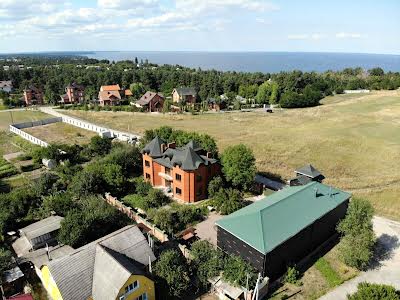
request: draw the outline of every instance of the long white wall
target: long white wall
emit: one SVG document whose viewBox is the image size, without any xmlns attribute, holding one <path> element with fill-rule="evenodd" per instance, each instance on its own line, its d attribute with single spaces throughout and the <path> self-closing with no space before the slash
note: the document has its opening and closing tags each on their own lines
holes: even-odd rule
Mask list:
<svg viewBox="0 0 400 300">
<path fill-rule="evenodd" d="M 118 139 L 123 141 L 134 140 L 138 140 L 141 138 L 140 135 L 119 131 L 110 128 L 99 126 L 95 124 L 65 115 L 57 111 L 50 107 L 40 107 L 40 110 L 45 113 L 58 117 L 62 117 L 62 122 L 64 122 L 77 127 L 92 131 L 99 133 L 104 133 L 109 132 L 111 136 Z"/>
<path fill-rule="evenodd" d="M 39 145 L 43 147 L 48 147 L 49 144 L 44 141 L 29 134 L 23 131 L 12 125 L 9 125 L 9 129 L 11 133 L 12 132 L 18 135 L 24 139 L 34 144 Z"/>
</svg>

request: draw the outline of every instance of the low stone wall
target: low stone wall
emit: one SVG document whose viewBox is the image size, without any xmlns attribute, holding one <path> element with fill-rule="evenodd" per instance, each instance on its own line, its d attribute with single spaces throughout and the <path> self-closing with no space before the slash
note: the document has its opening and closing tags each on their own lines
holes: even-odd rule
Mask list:
<svg viewBox="0 0 400 300">
<path fill-rule="evenodd" d="M 48 143 L 25 132 L 21 130 L 13 125 L 9 125 L 9 129 L 11 133 L 12 132 L 18 135 L 24 139 L 34 144 L 38 145 L 42 147 L 48 147 L 49 144 Z"/>
<path fill-rule="evenodd" d="M 139 227 L 143 227 L 147 229 L 149 233 L 163 243 L 169 241 L 169 238 L 167 234 L 162 230 L 158 228 L 153 224 L 146 219 L 137 214 L 132 208 L 125 205 L 115 197 L 111 196 L 108 192 L 105 195 L 105 201 L 109 204 L 113 206 L 133 220 L 137 223 Z"/>
</svg>

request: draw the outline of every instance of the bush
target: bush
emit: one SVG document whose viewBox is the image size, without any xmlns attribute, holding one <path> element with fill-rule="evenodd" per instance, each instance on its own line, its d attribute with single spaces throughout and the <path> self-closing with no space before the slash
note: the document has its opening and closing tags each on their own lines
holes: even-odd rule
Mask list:
<svg viewBox="0 0 400 300">
<path fill-rule="evenodd" d="M 208 194 L 209 198 L 214 198 L 217 193 L 220 189 L 224 187 L 224 183 L 222 177 L 218 176 L 217 176 L 213 178 L 212 178 L 209 183 L 208 186 Z"/>
<path fill-rule="evenodd" d="M 369 202 L 363 199 L 353 198 L 349 205 L 346 216 L 339 224 L 337 228 L 338 232 L 342 234 L 341 241 L 339 245 L 340 256 L 345 263 L 350 266 L 359 269 L 364 269 L 368 264 L 373 254 L 373 249 L 375 242 L 375 237 L 372 226 L 373 208 Z"/>
<path fill-rule="evenodd" d="M 143 179 L 142 177 L 138 177 L 134 179 L 135 189 L 136 193 L 140 195 L 141 196 L 146 196 L 152 188 L 151 184 Z"/>
<path fill-rule="evenodd" d="M 299 271 L 294 267 L 288 267 L 287 271 L 284 278 L 284 282 L 297 285 L 299 286 L 302 284 L 300 280 L 301 275 Z"/>
<path fill-rule="evenodd" d="M 376 284 L 364 282 L 358 283 L 358 288 L 357 292 L 351 295 L 347 295 L 347 299 L 352 300 L 367 300 L 365 299 L 372 300 L 400 300 L 400 291 L 397 290 L 392 286 L 380 284 Z"/>
</svg>

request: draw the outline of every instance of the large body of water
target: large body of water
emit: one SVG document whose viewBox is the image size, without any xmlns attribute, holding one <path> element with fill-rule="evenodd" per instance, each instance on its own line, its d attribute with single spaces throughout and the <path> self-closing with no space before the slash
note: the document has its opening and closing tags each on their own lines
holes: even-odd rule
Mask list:
<svg viewBox="0 0 400 300">
<path fill-rule="evenodd" d="M 376 67 L 380 67 L 386 71 L 400 71 L 400 55 L 367 54 L 345 53 L 315 53 L 293 52 L 205 52 L 153 51 L 100 51 L 98 52 L 87 52 L 82 54 L 91 58 L 102 59 L 107 59 L 113 61 L 128 60 L 132 60 L 136 57 L 143 60 L 148 59 L 151 63 L 162 64 L 180 65 L 194 68 L 209 69 L 214 69 L 224 71 L 259 72 L 270 73 L 295 70 L 323 72 L 329 70 L 340 70 L 350 67 L 361 67 L 367 70 Z"/>
</svg>

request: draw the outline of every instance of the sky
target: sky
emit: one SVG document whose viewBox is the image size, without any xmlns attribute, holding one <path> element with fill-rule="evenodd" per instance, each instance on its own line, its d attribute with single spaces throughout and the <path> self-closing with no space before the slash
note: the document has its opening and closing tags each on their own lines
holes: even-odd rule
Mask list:
<svg viewBox="0 0 400 300">
<path fill-rule="evenodd" d="M 338 52 L 400 54 L 400 0 L 355 0 L 351 1 L 337 0 L 324 1 L 320 0 L 283 0 L 279 1 L 247 0 L 64 0 L 0 0 L 0 53 L 55 51 L 224 51 L 267 51 Z"/>
</svg>

